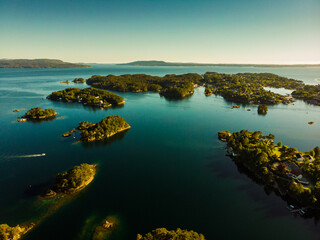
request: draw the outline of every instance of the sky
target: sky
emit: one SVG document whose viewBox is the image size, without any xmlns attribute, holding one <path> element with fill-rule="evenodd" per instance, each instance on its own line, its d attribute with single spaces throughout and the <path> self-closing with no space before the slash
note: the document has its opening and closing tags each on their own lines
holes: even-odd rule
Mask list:
<svg viewBox="0 0 320 240">
<path fill-rule="evenodd" d="M 320 0 L 161 0 L 71 0 L 67 1 L 55 0 L 0 0 L 0 58 L 7 58 L 11 59 L 24 58 L 30 59 L 39 58 L 52 58 L 72 62 L 99 63 L 119 63 L 140 60 L 161 60 L 173 62 L 223 63 L 290 64 L 320 63 Z"/>
</svg>

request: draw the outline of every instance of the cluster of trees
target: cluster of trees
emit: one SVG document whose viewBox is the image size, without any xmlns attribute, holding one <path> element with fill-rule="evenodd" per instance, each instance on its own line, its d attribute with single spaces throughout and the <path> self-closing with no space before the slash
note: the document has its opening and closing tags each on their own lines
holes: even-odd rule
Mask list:
<svg viewBox="0 0 320 240">
<path fill-rule="evenodd" d="M 261 104 L 259 105 L 257 110 L 258 114 L 265 115 L 267 114 L 268 108 L 266 104 Z"/>
<path fill-rule="evenodd" d="M 320 84 L 318 85 L 304 85 L 304 86 L 297 89 L 298 90 L 293 91 L 292 96 L 298 99 L 300 99 L 305 101 L 308 103 L 320 106 Z"/>
<path fill-rule="evenodd" d="M 3 240 L 12 240 L 18 237 L 20 237 L 20 232 L 19 225 L 15 227 L 10 227 L 9 225 L 5 224 L 0 224 L 0 239 Z"/>
<path fill-rule="evenodd" d="M 148 233 L 143 236 L 139 234 L 137 236 L 137 240 L 205 240 L 204 234 L 200 234 L 191 230 L 191 231 L 179 229 L 175 230 L 168 230 L 165 228 L 158 228 Z"/>
<path fill-rule="evenodd" d="M 239 73 L 234 75 L 238 76 L 242 81 L 256 85 L 259 85 L 263 87 L 281 88 L 290 89 L 295 89 L 304 85 L 303 81 L 296 80 L 291 78 L 282 77 L 278 75 L 270 73 Z"/>
<path fill-rule="evenodd" d="M 124 98 L 114 93 L 99 89 L 95 89 L 95 88 L 90 87 L 88 88 L 83 89 L 75 88 L 68 88 L 64 90 L 55 92 L 52 92 L 47 98 L 51 100 L 57 101 L 72 102 L 77 102 L 81 103 L 85 105 L 88 105 L 100 107 L 109 107 L 112 105 L 124 104 Z"/>
<path fill-rule="evenodd" d="M 34 223 L 30 223 L 22 226 L 18 225 L 14 227 L 10 227 L 9 225 L 5 224 L 0 224 L 0 239 L 3 240 L 16 240 L 20 238 L 21 238 L 22 235 L 26 234 L 29 230 L 33 228 L 35 224 Z"/>
<path fill-rule="evenodd" d="M 129 74 L 117 76 L 113 75 L 103 76 L 95 75 L 88 79 L 86 83 L 95 87 L 124 92 L 144 92 L 149 91 L 158 92 L 162 95 L 169 98 L 183 98 L 189 95 L 192 95 L 194 91 L 194 85 L 200 83 L 202 79 L 201 75 L 193 73 L 189 73 L 180 75 L 170 74 L 163 76 L 165 77 L 154 76 L 143 74 Z"/>
<path fill-rule="evenodd" d="M 58 113 L 54 110 L 49 108 L 44 110 L 42 108 L 38 107 L 34 108 L 32 108 L 26 112 L 24 116 L 22 118 L 32 119 L 37 120 L 50 118 L 54 118 Z"/>
<path fill-rule="evenodd" d="M 12 60 L 0 60 L 0 68 L 84 68 L 91 67 L 87 65 L 77 64 L 70 63 L 55 59 L 16 59 Z"/>
<path fill-rule="evenodd" d="M 81 131 L 81 141 L 88 142 L 97 140 L 101 140 L 112 136 L 119 132 L 123 131 L 130 128 L 130 125 L 126 122 L 124 118 L 123 118 L 118 115 L 113 115 L 105 118 L 95 124 L 87 122 L 89 121 L 80 122 L 78 127 L 77 129 Z"/>
<path fill-rule="evenodd" d="M 85 79 L 81 78 L 76 78 L 72 81 L 75 83 L 84 83 L 85 81 Z"/>
<path fill-rule="evenodd" d="M 87 181 L 88 181 L 92 178 L 93 178 L 96 172 L 96 165 L 92 165 L 84 163 L 78 166 L 76 166 L 64 173 L 60 174 L 59 173 L 56 177 L 55 183 L 51 189 L 57 193 L 69 193 L 73 192 L 82 187 L 86 185 Z"/>
<path fill-rule="evenodd" d="M 204 76 L 204 81 L 207 86 L 205 90 L 205 94 L 209 95 L 213 94 L 220 95 L 229 101 L 240 103 L 265 104 L 276 104 L 283 103 L 287 104 L 293 101 L 291 99 L 286 97 L 266 90 L 262 87 L 274 87 L 278 88 L 282 87 L 291 89 L 295 87 L 301 86 L 303 83 L 299 81 L 278 76 L 278 75 L 267 73 L 247 73 L 229 74 L 225 74 L 213 72 L 207 72 Z"/>
<path fill-rule="evenodd" d="M 252 132 L 246 130 L 242 130 L 239 132 L 235 132 L 232 134 L 227 131 L 221 131 L 218 135 L 219 139 L 227 141 L 227 146 L 232 150 L 237 161 L 241 163 L 250 171 L 267 183 L 274 186 L 275 183 L 282 188 L 295 195 L 298 200 L 303 203 L 308 204 L 320 205 L 320 148 L 318 147 L 308 152 L 304 153 L 299 152 L 296 148 L 292 148 L 284 145 L 280 142 L 275 144 L 273 140 L 275 136 L 271 134 L 267 136 L 263 135 L 260 131 Z M 299 168 L 303 175 L 313 182 L 315 187 L 311 184 L 305 186 L 298 181 L 290 177 L 288 167 L 289 163 L 294 163 Z M 302 163 L 297 161 L 296 154 L 300 154 L 306 159 Z M 307 159 L 311 155 L 315 160 L 311 162 Z"/>
</svg>

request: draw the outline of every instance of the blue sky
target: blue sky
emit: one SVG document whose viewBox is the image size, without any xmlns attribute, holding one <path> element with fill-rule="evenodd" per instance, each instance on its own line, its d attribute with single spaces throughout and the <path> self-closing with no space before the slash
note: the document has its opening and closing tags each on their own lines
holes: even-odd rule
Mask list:
<svg viewBox="0 0 320 240">
<path fill-rule="evenodd" d="M 215 0 L 211 1 L 203 0 L 148 0 L 131 1 L 115 0 L 71 0 L 67 1 L 53 0 L 49 1 L 43 0 L 0 0 L 0 58 L 55 58 L 73 62 L 86 62 L 115 63 L 139 60 L 160 60 L 180 62 L 222 63 L 320 63 L 320 0 Z"/>
</svg>

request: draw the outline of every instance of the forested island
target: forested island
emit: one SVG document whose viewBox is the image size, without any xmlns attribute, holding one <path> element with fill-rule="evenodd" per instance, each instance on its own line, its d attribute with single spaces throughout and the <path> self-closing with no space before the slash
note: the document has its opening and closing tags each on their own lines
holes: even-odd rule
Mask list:
<svg viewBox="0 0 320 240">
<path fill-rule="evenodd" d="M 259 105 L 257 110 L 258 114 L 262 115 L 266 115 L 268 110 L 268 108 L 266 104 L 261 104 Z"/>
<path fill-rule="evenodd" d="M 299 88 L 293 92 L 292 91 L 292 96 L 298 99 L 304 100 L 306 102 L 311 104 L 320 106 L 320 84 L 318 85 L 304 85 L 304 86 Z"/>
<path fill-rule="evenodd" d="M 34 108 L 32 108 L 26 112 L 24 116 L 20 117 L 23 118 L 25 118 L 31 120 L 40 120 L 51 119 L 55 118 L 58 114 L 55 110 L 48 108 L 43 110 L 42 108 L 38 107 Z"/>
<path fill-rule="evenodd" d="M 82 89 L 76 88 L 68 88 L 64 90 L 55 92 L 52 92 L 47 98 L 54 101 L 60 101 L 72 103 L 80 103 L 84 105 L 88 105 L 98 107 L 107 108 L 112 106 L 113 105 L 120 105 L 125 103 L 124 98 L 114 93 L 113 93 L 100 89 L 93 88 L 89 87 L 89 88 Z"/>
<path fill-rule="evenodd" d="M 206 95 L 212 95 L 210 94 L 220 95 L 229 101 L 240 103 L 251 104 L 277 104 L 281 103 L 288 104 L 294 101 L 292 98 L 271 92 L 264 89 L 263 87 L 283 88 L 290 89 L 294 89 L 303 86 L 303 82 L 298 80 L 290 79 L 273 74 L 269 73 L 249 73 L 227 74 L 212 72 L 207 72 L 204 76 L 204 81 L 206 85 L 205 92 Z"/>
<path fill-rule="evenodd" d="M 271 134 L 267 136 L 263 135 L 260 131 L 252 132 L 244 129 L 239 132 L 231 133 L 227 131 L 219 131 L 218 138 L 222 141 L 227 142 L 228 155 L 233 158 L 236 163 L 244 167 L 257 178 L 272 188 L 283 196 L 288 196 L 301 204 L 305 207 L 316 208 L 320 208 L 320 147 L 315 147 L 314 149 L 304 153 L 300 152 L 295 148 L 286 146 L 279 142 L 276 145 L 273 140 L 275 136 Z"/>
<path fill-rule="evenodd" d="M 78 166 L 76 166 L 64 173 L 60 174 L 59 173 L 56 177 L 55 182 L 52 187 L 45 192 L 42 197 L 47 198 L 51 198 L 56 196 L 59 194 L 72 194 L 77 192 L 81 190 L 91 183 L 95 177 L 97 165 L 96 164 L 92 164 L 92 165 L 84 163 Z"/>
<path fill-rule="evenodd" d="M 148 60 L 150 61 L 137 61 L 126 63 L 122 63 L 117 65 L 141 66 L 168 66 L 166 67 L 175 66 L 220 66 L 249 67 L 314 67 L 319 67 L 320 65 L 320 64 L 269 64 L 247 64 L 217 63 L 191 63 L 173 62 L 169 62 L 153 60 Z"/>
<path fill-rule="evenodd" d="M 80 137 L 81 135 L 80 141 L 85 142 L 90 142 L 103 139 L 108 138 L 118 133 L 126 130 L 130 128 L 131 126 L 126 122 L 124 118 L 123 118 L 118 115 L 114 115 L 106 117 L 99 122 L 95 124 L 94 123 L 90 123 L 87 121 L 79 122 L 79 126 L 77 128 L 73 129 L 67 133 L 63 134 L 63 136 L 69 136 L 71 131 L 72 132 L 78 129 L 81 133 Z"/>
<path fill-rule="evenodd" d="M 137 235 L 137 240 L 205 240 L 204 234 L 200 234 L 191 230 L 191 231 L 179 229 L 175 230 L 168 230 L 165 228 L 158 228 L 154 230 L 153 230 L 149 233 L 145 234 L 144 236 L 140 234 Z"/>
<path fill-rule="evenodd" d="M 28 224 L 18 225 L 14 227 L 10 227 L 9 225 L 5 224 L 0 224 L 0 239 L 3 240 L 17 240 L 19 239 L 28 232 L 36 225 L 32 223 L 30 223 Z"/>
<path fill-rule="evenodd" d="M 85 68 L 92 67 L 87 65 L 70 63 L 55 59 L 11 59 L 9 60 L 5 59 L 1 59 L 0 62 L 0 68 Z"/>
<path fill-rule="evenodd" d="M 174 98 L 181 99 L 186 97 L 192 95 L 194 91 L 194 87 L 200 84 L 201 80 L 203 79 L 201 75 L 193 73 L 179 75 L 171 74 L 163 76 L 165 77 L 154 76 L 143 74 L 129 74 L 117 76 L 113 75 L 103 76 L 95 75 L 85 81 L 90 85 L 94 87 L 106 89 L 123 92 L 144 92 L 148 91 L 159 92 L 160 95 L 170 98 Z"/>
</svg>

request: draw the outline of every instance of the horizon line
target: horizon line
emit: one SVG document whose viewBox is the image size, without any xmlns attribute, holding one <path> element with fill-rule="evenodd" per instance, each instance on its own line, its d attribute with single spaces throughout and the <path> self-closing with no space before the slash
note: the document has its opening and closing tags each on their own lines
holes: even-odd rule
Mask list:
<svg viewBox="0 0 320 240">
<path fill-rule="evenodd" d="M 37 60 L 41 59 L 54 60 L 60 60 L 66 62 L 72 63 L 93 64 L 125 64 L 137 62 L 161 62 L 177 64 L 191 64 L 212 65 L 320 65 L 320 60 L 319 62 L 303 63 L 299 62 L 293 63 L 246 63 L 236 63 L 224 62 L 226 63 L 220 62 L 216 63 L 200 62 L 185 62 L 175 61 L 155 60 L 137 60 L 125 62 L 99 62 L 73 61 L 67 61 L 57 58 L 1 58 L 0 61 L 3 60 Z"/>
</svg>

